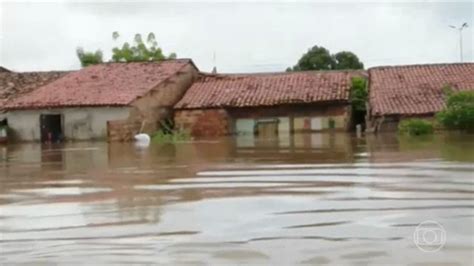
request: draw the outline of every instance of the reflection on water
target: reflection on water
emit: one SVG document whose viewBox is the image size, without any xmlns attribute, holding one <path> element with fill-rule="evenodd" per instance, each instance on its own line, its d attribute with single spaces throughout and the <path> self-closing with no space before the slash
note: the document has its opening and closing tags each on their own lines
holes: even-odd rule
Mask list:
<svg viewBox="0 0 474 266">
<path fill-rule="evenodd" d="M 472 265 L 474 244 L 474 139 L 468 135 L 439 135 L 422 138 L 399 138 L 393 135 L 372 136 L 358 139 L 346 134 L 306 134 L 266 141 L 245 136 L 215 140 L 151 146 L 147 149 L 137 148 L 132 144 L 76 143 L 61 145 L 24 144 L 0 147 L 0 264 L 12 264 L 29 262 L 62 264 L 85 263 L 133 263 L 212 265 L 227 264 L 291 265 L 352 264 Z M 426 220 L 436 220 L 446 229 L 447 241 L 445 248 L 435 253 L 426 253 L 417 249 L 412 239 L 416 225 Z"/>
</svg>

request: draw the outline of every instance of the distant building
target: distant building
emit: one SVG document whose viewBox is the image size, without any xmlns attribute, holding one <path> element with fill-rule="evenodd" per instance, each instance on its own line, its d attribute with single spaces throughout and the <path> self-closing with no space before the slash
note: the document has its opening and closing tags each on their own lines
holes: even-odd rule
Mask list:
<svg viewBox="0 0 474 266">
<path fill-rule="evenodd" d="M 175 127 L 190 131 L 193 136 L 219 136 L 232 134 L 257 135 L 265 138 L 295 132 L 314 132 L 330 130 L 347 131 L 350 125 L 351 111 L 349 97 L 352 77 L 365 74 L 361 71 L 314 71 L 310 72 L 300 72 L 236 75 L 202 74 L 175 106 Z"/>
<path fill-rule="evenodd" d="M 474 90 L 474 63 L 456 63 L 452 64 L 437 64 L 417 65 L 376 67 L 369 69 L 369 107 L 367 119 L 367 124 L 370 131 L 393 131 L 397 130 L 398 123 L 403 119 L 416 117 L 423 118 L 433 118 L 434 114 L 442 110 L 445 106 L 445 101 L 446 97 L 443 88 L 448 87 L 455 91 Z"/>
<path fill-rule="evenodd" d="M 110 63 L 91 66 L 69 74 L 28 93 L 9 101 L 5 105 L 9 126 L 12 130 L 16 139 L 29 141 L 40 140 L 45 141 L 102 139 L 117 140 L 129 140 L 140 131 L 150 133 L 159 128 L 159 121 L 170 115 L 170 110 L 190 86 L 197 75 L 197 69 L 191 60 L 180 59 L 160 62 L 126 63 Z"/>
<path fill-rule="evenodd" d="M 0 66 L 0 73 L 7 72 L 12 72 L 10 70 L 4 67 Z"/>
</svg>

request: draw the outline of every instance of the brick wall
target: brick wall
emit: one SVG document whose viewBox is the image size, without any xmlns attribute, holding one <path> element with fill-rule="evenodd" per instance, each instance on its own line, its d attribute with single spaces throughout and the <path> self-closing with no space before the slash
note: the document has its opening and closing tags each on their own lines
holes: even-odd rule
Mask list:
<svg viewBox="0 0 474 266">
<path fill-rule="evenodd" d="M 108 121 L 107 123 L 107 127 L 108 141 L 131 141 L 136 134 L 139 133 L 142 124 L 139 122 L 132 122 L 125 120 L 121 121 Z"/>
<path fill-rule="evenodd" d="M 207 110 L 183 110 L 175 111 L 174 119 L 175 121 L 175 127 L 179 129 L 183 129 L 189 131 L 193 136 L 200 137 L 207 137 L 228 135 L 232 132 L 231 129 L 231 121 L 229 116 L 227 112 L 223 109 L 209 109 Z"/>
</svg>

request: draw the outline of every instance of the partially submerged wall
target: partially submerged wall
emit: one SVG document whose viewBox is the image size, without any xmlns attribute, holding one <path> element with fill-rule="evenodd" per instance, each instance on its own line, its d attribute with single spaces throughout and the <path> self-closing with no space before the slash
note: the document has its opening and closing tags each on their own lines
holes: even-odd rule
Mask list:
<svg viewBox="0 0 474 266">
<path fill-rule="evenodd" d="M 232 134 L 231 119 L 226 110 L 222 109 L 206 109 L 204 110 L 181 110 L 175 111 L 174 119 L 176 128 L 181 130 L 185 130 L 191 133 L 191 135 L 198 137 L 204 137 L 223 136 L 227 135 Z"/>
<path fill-rule="evenodd" d="M 135 134 L 137 134 L 142 128 L 142 123 L 138 122 L 138 121 L 134 123 L 127 120 L 120 120 L 116 121 L 108 121 L 107 124 L 107 140 L 111 142 L 120 141 L 125 141 L 132 140 Z"/>
<path fill-rule="evenodd" d="M 58 114 L 62 115 L 62 129 L 65 138 L 71 140 L 107 139 L 107 121 L 121 120 L 129 117 L 129 107 L 86 107 L 84 108 L 64 108 L 52 109 L 24 110 L 10 111 L 7 115 L 9 127 L 13 130 L 15 140 L 37 141 L 41 140 L 40 115 L 45 114 Z"/>
<path fill-rule="evenodd" d="M 176 127 L 188 131 L 194 136 L 203 137 L 227 135 L 237 133 L 242 133 L 253 134 L 256 123 L 260 121 L 267 121 L 270 119 L 278 120 L 278 130 L 280 133 L 321 131 L 329 130 L 348 131 L 350 124 L 350 112 L 351 108 L 346 104 L 342 104 L 320 105 L 313 104 L 309 105 L 299 105 L 270 107 L 239 108 L 225 109 L 204 109 L 182 110 L 176 110 L 174 117 Z"/>
<path fill-rule="evenodd" d="M 283 122 L 288 124 L 289 131 L 294 132 L 300 132 L 323 131 L 332 129 L 341 131 L 345 131 L 349 130 L 351 115 L 350 116 L 351 109 L 349 105 L 340 103 L 335 103 L 331 104 L 310 104 L 288 105 L 284 105 L 273 107 L 241 108 L 235 109 L 229 109 L 230 116 L 236 120 L 245 119 L 252 119 L 257 121 L 260 119 L 276 118 Z M 240 131 L 237 127 L 236 131 Z"/>
<path fill-rule="evenodd" d="M 368 132 L 375 133 L 394 132 L 398 131 L 398 126 L 401 121 L 408 119 L 418 118 L 419 119 L 424 119 L 432 121 L 435 119 L 433 114 L 424 114 L 420 115 L 412 115 L 408 116 L 396 115 L 383 116 L 379 116 L 369 117 L 370 121 L 369 124 L 372 128 L 368 128 Z"/>
</svg>

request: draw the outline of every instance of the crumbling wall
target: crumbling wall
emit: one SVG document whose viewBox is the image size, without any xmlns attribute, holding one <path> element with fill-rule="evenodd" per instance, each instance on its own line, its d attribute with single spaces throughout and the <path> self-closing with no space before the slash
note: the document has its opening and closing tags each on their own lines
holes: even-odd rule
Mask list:
<svg viewBox="0 0 474 266">
<path fill-rule="evenodd" d="M 114 121 L 110 124 L 112 132 L 108 134 L 112 140 L 129 140 L 129 137 L 140 132 L 145 133 L 152 134 L 160 128 L 160 121 L 167 118 L 172 119 L 172 108 L 181 98 L 197 77 L 198 73 L 195 67 L 189 64 L 175 75 L 162 83 L 147 94 L 133 102 L 131 106 L 130 116 L 126 120 L 120 121 Z M 121 135 L 125 139 L 120 139 Z"/>
<path fill-rule="evenodd" d="M 140 131 L 141 127 L 141 123 L 137 122 L 133 123 L 126 120 L 121 120 L 123 121 L 108 121 L 107 124 L 107 139 L 109 142 L 124 141 L 128 141 L 133 140 L 134 135 Z"/>
<path fill-rule="evenodd" d="M 198 137 L 206 137 L 221 136 L 228 135 L 232 133 L 232 121 L 229 115 L 226 110 L 222 109 L 207 109 L 203 110 L 179 110 L 175 111 L 174 117 L 175 127 L 181 130 L 189 131 L 192 135 Z"/>
</svg>

